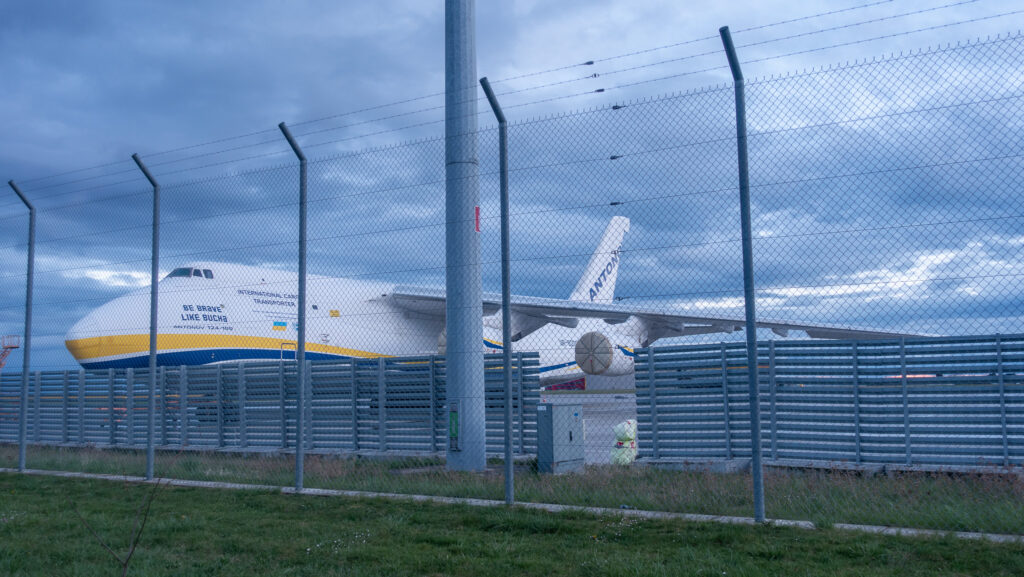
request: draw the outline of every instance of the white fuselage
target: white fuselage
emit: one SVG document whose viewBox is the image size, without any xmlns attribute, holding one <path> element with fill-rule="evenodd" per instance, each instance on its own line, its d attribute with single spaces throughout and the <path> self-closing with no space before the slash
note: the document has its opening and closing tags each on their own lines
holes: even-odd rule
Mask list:
<svg viewBox="0 0 1024 577">
<path fill-rule="evenodd" d="M 192 365 L 232 361 L 294 359 L 298 336 L 298 303 L 297 274 L 279 271 L 224 263 L 199 263 L 173 273 L 158 284 L 157 358 L 159 365 Z M 313 361 L 335 358 L 421 355 L 438 354 L 438 340 L 444 328 L 443 317 L 415 313 L 392 305 L 385 296 L 395 290 L 393 284 L 349 279 L 311 276 L 307 278 L 306 323 L 306 358 Z M 65 345 L 83 367 L 93 369 L 149 366 L 149 288 L 115 299 L 88 314 L 70 329 Z M 574 360 L 574 347 L 581 334 L 595 330 L 609 332 L 612 326 L 598 319 L 582 319 L 574 329 L 548 324 L 512 344 L 515 351 L 539 351 L 543 378 L 567 380 L 583 374 Z M 500 320 L 496 336 L 492 318 L 485 322 L 485 351 L 500 352 Z M 631 354 L 629 339 L 618 339 L 623 347 L 619 354 Z M 188 270 L 199 273 L 185 275 Z"/>
</svg>

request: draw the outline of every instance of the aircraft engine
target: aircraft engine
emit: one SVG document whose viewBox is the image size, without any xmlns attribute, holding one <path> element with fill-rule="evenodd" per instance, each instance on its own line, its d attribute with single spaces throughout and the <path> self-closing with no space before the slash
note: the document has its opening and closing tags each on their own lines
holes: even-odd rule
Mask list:
<svg viewBox="0 0 1024 577">
<path fill-rule="evenodd" d="M 585 374 L 596 375 L 622 376 L 633 372 L 633 359 L 620 347 L 613 344 L 609 337 L 597 331 L 585 333 L 575 344 L 575 361 Z"/>
</svg>

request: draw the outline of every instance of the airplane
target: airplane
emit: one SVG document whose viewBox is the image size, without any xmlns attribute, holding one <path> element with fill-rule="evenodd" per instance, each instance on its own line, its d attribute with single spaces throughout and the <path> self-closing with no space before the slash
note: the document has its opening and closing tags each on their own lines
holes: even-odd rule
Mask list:
<svg viewBox="0 0 1024 577">
<path fill-rule="evenodd" d="M 625 376 L 633 373 L 635 350 L 665 338 L 743 330 L 745 319 L 669 313 L 614 302 L 614 292 L 621 261 L 621 245 L 631 223 L 627 217 L 613 216 L 579 281 L 566 300 L 514 295 L 510 297 L 513 351 L 539 351 L 542 385 L 584 384 L 588 375 Z M 298 312 L 298 274 L 278 270 L 219 262 L 197 262 L 173 270 L 158 283 L 157 364 L 163 366 L 194 365 L 255 360 L 295 359 Z M 445 354 L 445 293 L 444 288 L 414 287 L 374 281 L 307 275 L 307 360 Z M 149 287 L 114 299 L 89 313 L 69 329 L 64 345 L 85 369 L 149 367 Z M 904 336 L 893 332 L 762 319 L 756 325 L 784 336 L 799 330 L 814 339 L 874 339 Z M 501 294 L 484 293 L 482 302 L 483 348 L 486 352 L 502 351 Z"/>
</svg>

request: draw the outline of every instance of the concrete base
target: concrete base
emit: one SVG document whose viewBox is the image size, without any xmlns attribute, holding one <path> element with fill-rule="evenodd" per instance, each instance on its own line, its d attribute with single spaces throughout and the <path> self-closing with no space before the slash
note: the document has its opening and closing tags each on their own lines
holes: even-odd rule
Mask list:
<svg viewBox="0 0 1024 577">
<path fill-rule="evenodd" d="M 835 472 L 846 472 L 863 476 L 913 474 L 989 475 L 1024 477 L 1024 468 L 994 466 L 920 465 L 861 463 L 842 461 L 822 461 L 787 459 L 763 460 L 764 471 L 815 470 Z M 745 473 L 751 471 L 751 459 L 727 459 L 691 460 L 675 458 L 664 458 L 658 459 L 640 458 L 634 463 L 638 466 L 653 467 L 667 470 L 718 473 Z"/>
<path fill-rule="evenodd" d="M 635 462 L 640 466 L 648 466 L 667 470 L 718 473 L 738 473 L 751 471 L 751 459 L 713 460 L 690 460 L 666 458 L 658 459 L 641 458 Z"/>
<path fill-rule="evenodd" d="M 845 461 L 826 461 L 792 460 L 779 459 L 781 460 L 767 460 L 762 463 L 767 471 L 771 469 L 780 470 L 792 469 L 815 470 L 820 470 L 855 473 L 865 476 L 871 476 L 882 474 L 885 470 L 885 465 L 879 464 L 872 464 L 856 463 Z"/>
<path fill-rule="evenodd" d="M 906 474 L 965 475 L 982 475 L 1015 476 L 1024 480 L 1024 468 L 995 466 L 971 466 L 951 465 L 947 466 L 937 465 L 919 465 L 889 464 L 884 467 L 884 473 L 888 476 L 894 476 Z"/>
</svg>

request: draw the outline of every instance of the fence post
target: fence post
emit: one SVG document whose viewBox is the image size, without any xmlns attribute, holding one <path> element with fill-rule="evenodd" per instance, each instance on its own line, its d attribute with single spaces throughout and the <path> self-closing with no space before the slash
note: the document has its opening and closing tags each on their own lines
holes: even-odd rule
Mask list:
<svg viewBox="0 0 1024 577">
<path fill-rule="evenodd" d="M 27 256 L 26 300 L 24 318 L 24 342 L 22 368 L 22 382 L 19 409 L 19 449 L 18 470 L 23 472 L 26 468 L 27 424 L 31 343 L 32 304 L 33 292 L 35 232 L 36 226 L 35 209 L 12 179 L 8 183 L 29 211 L 29 222 Z"/>
<path fill-rule="evenodd" d="M 769 341 L 769 375 L 770 399 L 771 456 L 772 460 L 777 460 L 777 388 L 776 359 L 775 340 Z"/>
<path fill-rule="evenodd" d="M 247 431 L 246 403 L 247 395 L 247 384 L 244 361 L 238 364 L 238 407 L 239 429 L 239 443 L 241 448 L 246 448 L 248 444 Z"/>
<path fill-rule="evenodd" d="M 906 465 L 911 465 L 912 461 L 912 455 L 910 431 L 909 402 L 906 356 L 905 343 L 905 337 L 899 337 L 901 371 L 901 386 L 903 398 L 904 426 L 904 430 L 906 458 Z"/>
<path fill-rule="evenodd" d="M 737 136 L 737 155 L 738 163 L 743 266 L 748 378 L 750 406 L 753 488 L 755 519 L 759 523 L 765 521 L 760 415 L 759 388 L 758 384 L 755 297 L 754 289 L 750 203 L 745 110 L 744 79 L 728 26 L 719 29 L 734 80 Z"/>
<path fill-rule="evenodd" d="M 146 479 L 151 480 L 154 476 L 155 446 L 156 381 L 157 359 L 157 326 L 159 267 L 159 230 L 160 186 L 148 169 L 137 154 L 133 154 L 132 158 L 153 188 L 153 195 L 151 245 L 150 323 L 149 328 L 149 376 L 148 413 L 147 426 Z"/>
<path fill-rule="evenodd" d="M 306 386 L 307 382 L 305 357 L 306 339 L 306 284 L 307 252 L 307 159 L 285 124 L 281 122 L 278 126 L 300 162 L 299 198 L 298 311 L 297 344 L 295 357 L 297 376 L 296 413 L 296 445 L 295 488 L 299 490 L 303 489 L 305 438 Z"/>
<path fill-rule="evenodd" d="M 383 452 L 387 449 L 386 426 L 387 415 L 386 406 L 386 391 L 385 368 L 385 361 L 384 357 L 378 357 L 378 371 L 377 375 L 378 387 L 378 417 L 379 451 Z"/>
<path fill-rule="evenodd" d="M 1004 367 L 1004 362 L 1001 335 L 996 334 L 997 354 L 997 366 L 1000 397 L 1000 414 L 1002 441 L 1003 457 L 1003 466 L 1009 466 L 1008 436 L 1006 406 L 1006 397 Z"/>
<path fill-rule="evenodd" d="M 188 394 L 188 367 L 183 365 L 179 367 L 179 385 L 180 435 L 179 433 L 181 447 L 187 446 L 189 441 Z"/>
<path fill-rule="evenodd" d="M 69 431 L 70 427 L 69 419 L 70 413 L 70 400 L 69 371 L 63 371 L 63 380 L 62 419 L 62 431 L 61 435 L 62 443 L 65 444 L 69 443 L 70 435 Z"/>
<path fill-rule="evenodd" d="M 514 487 L 513 480 L 514 470 L 512 460 L 512 411 L 511 358 L 512 352 L 510 294 L 510 250 L 507 129 L 507 121 L 486 76 L 480 82 L 491 107 L 499 123 L 499 163 L 502 270 L 502 336 L 504 405 L 504 434 L 505 482 L 506 504 L 512 505 L 514 499 Z"/>
<path fill-rule="evenodd" d="M 126 398 L 125 402 L 127 431 L 126 432 L 126 444 L 131 448 L 134 444 L 134 371 L 131 367 L 126 370 Z"/>
<path fill-rule="evenodd" d="M 654 346 L 648 347 L 648 384 L 650 400 L 651 414 L 652 440 L 652 459 L 659 459 L 658 425 L 657 392 L 655 377 L 654 360 Z"/>
<path fill-rule="evenodd" d="M 77 397 L 78 407 L 78 418 L 79 430 L 78 441 L 80 445 L 86 443 L 85 424 L 85 401 L 86 377 L 84 368 L 79 370 L 78 375 Z"/>
<path fill-rule="evenodd" d="M 854 340 L 852 348 L 853 389 L 854 397 L 854 424 L 855 446 L 855 456 L 857 465 L 862 462 L 861 431 L 860 408 L 860 390 L 858 345 Z"/>
<path fill-rule="evenodd" d="M 724 417 L 726 452 L 727 459 L 733 459 L 733 453 L 731 439 L 731 425 L 729 401 L 728 382 L 727 349 L 726 342 L 721 342 L 721 367 L 722 379 L 723 401 L 723 413 Z"/>
</svg>

